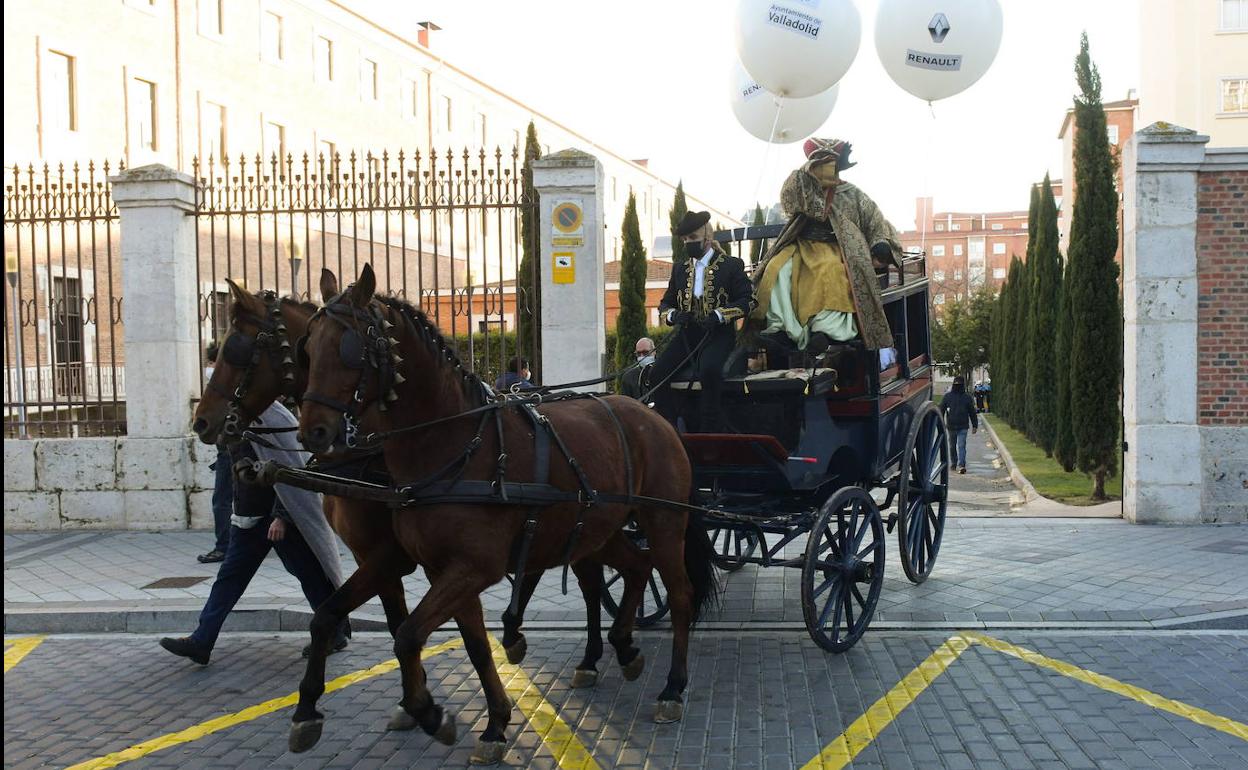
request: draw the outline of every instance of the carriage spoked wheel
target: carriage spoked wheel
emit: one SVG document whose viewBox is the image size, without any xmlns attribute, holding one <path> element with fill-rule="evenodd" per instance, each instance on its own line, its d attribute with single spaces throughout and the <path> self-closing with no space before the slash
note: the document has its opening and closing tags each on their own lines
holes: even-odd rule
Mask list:
<svg viewBox="0 0 1248 770">
<path fill-rule="evenodd" d="M 664 618 L 669 611 L 666 588 L 656 572 L 651 571 L 634 621 L 636 627 L 641 628 L 652 626 Z M 601 603 L 606 611 L 612 618 L 616 617 L 623 599 L 624 587 L 623 575 L 612 568 L 604 564 L 603 588 L 601 595 Z"/>
<path fill-rule="evenodd" d="M 759 544 L 759 537 L 754 531 L 736 529 L 727 527 L 710 527 L 708 533 L 715 554 L 713 558 L 715 565 L 728 572 L 735 572 L 747 563 L 743 560 L 753 555 Z"/>
<path fill-rule="evenodd" d="M 915 584 L 922 583 L 931 573 L 940 547 L 946 518 L 950 467 L 947 431 L 938 406 L 929 401 L 919 407 L 913 419 L 900 465 L 897 499 L 897 527 L 902 567 L 907 577 Z"/>
<path fill-rule="evenodd" d="M 802 573 L 802 604 L 806 625 L 812 639 L 824 649 L 834 652 L 847 651 L 862 636 L 871 620 L 882 588 L 885 562 L 885 529 L 879 509 L 866 490 L 858 487 L 845 487 L 835 493 L 821 508 L 809 536 Z"/>
</svg>

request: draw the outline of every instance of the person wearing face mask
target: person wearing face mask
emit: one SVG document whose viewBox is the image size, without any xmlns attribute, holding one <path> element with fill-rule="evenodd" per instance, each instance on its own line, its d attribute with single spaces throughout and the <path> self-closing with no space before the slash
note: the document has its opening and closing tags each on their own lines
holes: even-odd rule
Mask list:
<svg viewBox="0 0 1248 770">
<path fill-rule="evenodd" d="M 820 356 L 832 345 L 860 338 L 868 350 L 884 350 L 894 343 L 884 310 L 876 271 L 901 265 L 901 250 L 896 231 L 867 194 L 840 178 L 840 172 L 855 165 L 848 160 L 852 145 L 844 141 L 811 138 L 803 145 L 807 162 L 791 174 L 782 187 L 781 204 L 790 221 L 753 274 L 759 302 L 750 319 L 750 328 L 762 331 L 763 344 Z M 850 349 L 841 346 L 836 359 L 840 364 L 849 365 Z"/>
<path fill-rule="evenodd" d="M 681 408 L 666 380 L 681 367 L 689 371 L 688 379 L 701 382 L 698 412 L 684 414 L 686 429 L 692 432 L 718 432 L 723 429 L 720 408 L 724 365 L 735 344 L 735 322 L 748 315 L 754 306 L 753 288 L 741 259 L 727 255 L 714 239 L 708 211 L 687 213 L 676 228 L 685 256 L 684 263 L 675 265 L 659 309 L 660 317 L 669 325 L 678 327 L 662 353 L 656 359 L 650 378 L 653 383 L 665 383 L 655 393 L 655 408 L 675 425 Z"/>
<path fill-rule="evenodd" d="M 650 375 L 655 359 L 655 345 L 652 339 L 644 337 L 637 340 L 635 347 L 636 367 L 628 370 L 621 376 L 621 394 L 639 400 L 649 389 Z"/>
</svg>

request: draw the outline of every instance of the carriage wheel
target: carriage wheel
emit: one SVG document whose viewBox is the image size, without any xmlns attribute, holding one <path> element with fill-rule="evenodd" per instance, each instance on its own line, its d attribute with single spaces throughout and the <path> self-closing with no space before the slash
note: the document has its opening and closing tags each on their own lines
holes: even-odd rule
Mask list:
<svg viewBox="0 0 1248 770">
<path fill-rule="evenodd" d="M 714 553 L 713 560 L 716 565 L 727 572 L 735 572 L 746 564 L 743 559 L 753 555 L 758 546 L 758 535 L 753 531 L 722 527 L 709 527 L 708 533 Z"/>
<path fill-rule="evenodd" d="M 656 573 L 652 571 L 650 575 L 635 617 L 635 627 L 646 628 L 659 622 L 669 611 L 666 588 Z M 604 565 L 603 589 L 601 593 L 601 602 L 608 615 L 614 619 L 617 615 L 624 591 L 624 582 L 622 574 L 608 566 Z"/>
<path fill-rule="evenodd" d="M 866 491 L 856 487 L 846 487 L 836 492 L 821 508 L 808 540 L 802 574 L 802 601 L 804 618 L 812 639 L 827 651 L 838 652 L 848 650 L 863 634 L 870 622 L 877 604 L 883 581 L 885 558 L 884 545 L 885 531 L 879 509 Z"/>
<path fill-rule="evenodd" d="M 940 547 L 946 518 L 949 472 L 949 450 L 947 432 L 939 408 L 931 402 L 925 402 L 917 411 L 913 419 L 900 465 L 897 496 L 898 514 L 897 526 L 902 567 L 907 577 L 915 584 L 922 583 L 931 573 Z"/>
</svg>

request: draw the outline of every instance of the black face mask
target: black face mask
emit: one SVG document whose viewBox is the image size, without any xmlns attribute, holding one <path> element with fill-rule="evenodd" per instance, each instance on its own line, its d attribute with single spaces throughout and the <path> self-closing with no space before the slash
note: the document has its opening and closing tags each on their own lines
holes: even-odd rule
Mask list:
<svg viewBox="0 0 1248 770">
<path fill-rule="evenodd" d="M 705 249 L 700 242 L 687 242 L 685 245 L 685 250 L 688 258 L 696 260 L 701 258 L 705 252 Z"/>
</svg>

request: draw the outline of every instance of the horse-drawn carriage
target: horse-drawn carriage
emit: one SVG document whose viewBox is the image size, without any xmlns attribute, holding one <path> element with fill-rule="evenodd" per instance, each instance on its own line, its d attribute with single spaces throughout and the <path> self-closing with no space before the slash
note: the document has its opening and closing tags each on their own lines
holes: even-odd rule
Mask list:
<svg viewBox="0 0 1248 770">
<path fill-rule="evenodd" d="M 692 503 L 705 510 L 704 518 L 721 567 L 732 572 L 747 564 L 801 568 L 802 610 L 810 636 L 823 648 L 840 653 L 859 640 L 872 618 L 883 582 L 886 533 L 897 529 L 901 568 L 912 582 L 921 583 L 931 572 L 939 550 L 945 521 L 949 470 L 947 435 L 938 408 L 933 403 L 927 281 L 923 254 L 907 254 L 900 272 L 880 275 L 883 304 L 893 334 L 895 355 L 855 347 L 852 366 L 830 369 L 741 371 L 753 349 L 738 349 L 728 364 L 723 399 L 726 433 L 681 435 L 693 468 Z M 649 605 L 639 609 L 638 625 L 654 624 L 667 612 L 660 585 L 651 580 Z M 609 612 L 617 608 L 610 589 L 603 598 Z M 696 389 L 697 383 L 673 382 L 674 389 Z M 799 555 L 791 547 L 805 536 L 805 547 Z M 609 569 L 606 578 L 609 590 L 618 579 Z M 886 498 L 878 503 L 870 491 L 882 490 Z M 895 502 L 896 510 L 882 516 Z"/>
</svg>

